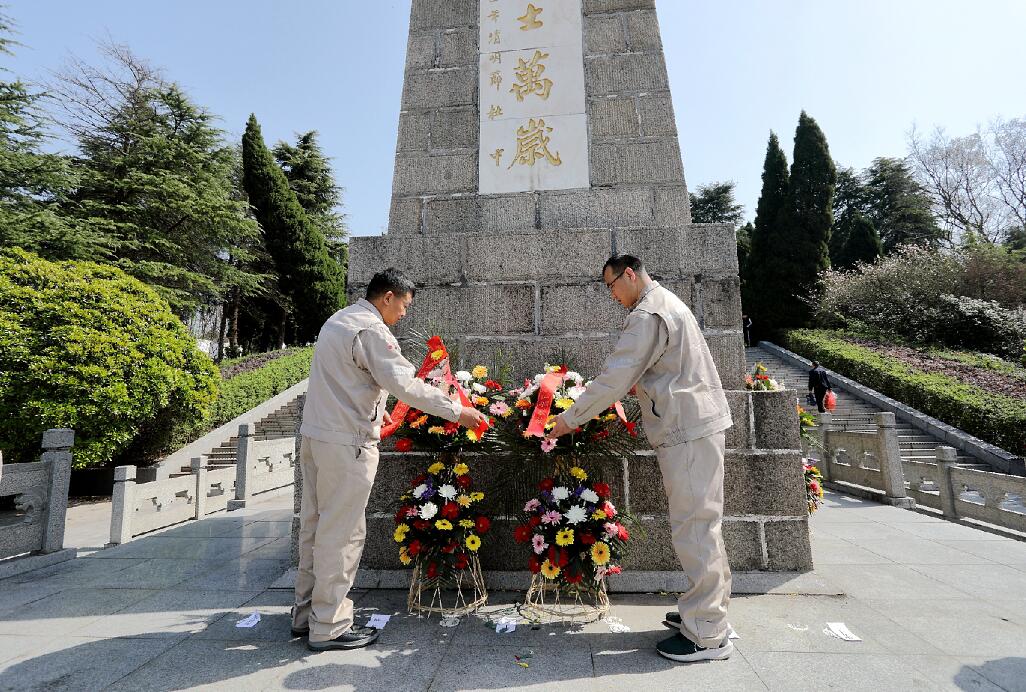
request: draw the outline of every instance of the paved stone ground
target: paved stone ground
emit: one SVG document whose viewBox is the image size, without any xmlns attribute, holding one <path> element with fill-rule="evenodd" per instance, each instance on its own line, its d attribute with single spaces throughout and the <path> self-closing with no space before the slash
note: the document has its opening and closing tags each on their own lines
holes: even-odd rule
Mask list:
<svg viewBox="0 0 1026 692">
<path fill-rule="evenodd" d="M 0 581 L 0 689 L 288 689 L 425 690 L 518 688 L 543 690 L 590 689 L 843 690 L 937 689 L 1026 690 L 1026 544 L 919 514 L 834 495 L 812 519 L 816 573 L 843 589 L 845 596 L 764 595 L 736 597 L 729 613 L 740 638 L 730 661 L 683 666 L 662 660 L 652 646 L 668 633 L 659 622 L 674 600 L 669 594 L 615 595 L 612 613 L 632 630 L 615 634 L 606 621 L 575 628 L 521 624 L 514 633 L 496 635 L 492 622 L 511 611 L 521 593 L 493 593 L 490 606 L 452 628 L 441 628 L 438 620 L 407 615 L 403 591 L 366 591 L 355 594 L 359 618 L 382 612 L 393 616 L 376 646 L 361 651 L 312 654 L 288 633 L 289 592 L 268 588 L 286 570 L 291 497 L 280 493 L 245 510 L 179 526 L 113 549 Z M 822 633 L 827 622 L 844 622 L 863 642 L 844 642 Z M 236 629 L 235 623 L 255 610 L 263 617 L 254 629 Z M 78 525 L 79 535 L 90 536 L 99 530 Z"/>
</svg>

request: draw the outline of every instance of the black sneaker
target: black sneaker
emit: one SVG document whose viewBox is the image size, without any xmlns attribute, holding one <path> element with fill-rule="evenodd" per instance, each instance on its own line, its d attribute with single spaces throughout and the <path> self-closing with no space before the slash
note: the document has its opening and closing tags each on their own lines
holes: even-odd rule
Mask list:
<svg viewBox="0 0 1026 692">
<path fill-rule="evenodd" d="M 353 625 L 348 631 L 331 640 L 320 642 L 308 641 L 308 649 L 312 651 L 345 650 L 366 647 L 377 640 L 379 633 L 377 629 L 357 625 Z"/>
<path fill-rule="evenodd" d="M 679 662 L 694 662 L 708 660 L 725 660 L 733 653 L 734 647 L 730 639 L 725 639 L 718 648 L 702 648 L 682 635 L 678 633 L 658 643 L 656 648 L 659 654 L 668 659 Z"/>
<path fill-rule="evenodd" d="M 298 628 L 292 627 L 290 631 L 293 638 L 308 636 L 310 631 L 309 627 L 302 628 Z"/>
<path fill-rule="evenodd" d="M 681 617 L 678 611 L 668 611 L 664 617 L 663 624 L 670 629 L 679 631 L 681 624 Z"/>
</svg>

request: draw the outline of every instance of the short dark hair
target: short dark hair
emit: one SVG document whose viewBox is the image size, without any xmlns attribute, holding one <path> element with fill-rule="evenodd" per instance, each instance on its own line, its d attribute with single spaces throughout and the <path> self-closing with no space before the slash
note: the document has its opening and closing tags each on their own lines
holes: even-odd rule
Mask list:
<svg viewBox="0 0 1026 692">
<path fill-rule="evenodd" d="M 415 296 L 416 291 L 414 283 L 396 268 L 391 267 L 376 273 L 372 278 L 366 289 L 366 300 L 373 300 L 384 295 L 391 290 L 398 298 L 406 295 Z"/>
<path fill-rule="evenodd" d="M 814 360 L 812 361 L 811 362 L 812 368 L 815 368 L 820 366 L 819 362 L 815 360 Z"/>
<path fill-rule="evenodd" d="M 632 255 L 626 254 L 614 254 L 608 258 L 602 268 L 603 274 L 606 268 L 610 268 L 615 273 L 623 273 L 628 267 L 635 272 L 644 271 L 644 266 L 641 259 Z"/>
</svg>

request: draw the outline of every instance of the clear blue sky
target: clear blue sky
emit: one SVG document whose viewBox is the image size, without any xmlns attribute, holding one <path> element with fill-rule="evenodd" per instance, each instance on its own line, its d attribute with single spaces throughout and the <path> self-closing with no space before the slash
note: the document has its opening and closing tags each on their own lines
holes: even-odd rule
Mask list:
<svg viewBox="0 0 1026 692">
<path fill-rule="evenodd" d="M 952 134 L 964 134 L 995 117 L 1026 117 L 1025 42 L 1026 2 L 1015 0 L 742 0 L 718 3 L 705 0 L 661 0 L 658 5 L 688 185 L 734 179 L 748 218 L 753 217 L 769 130 L 776 130 L 788 155 L 799 111 L 805 108 L 825 130 L 834 158 L 842 165 L 864 167 L 876 156 L 903 156 L 907 131 L 913 123 L 927 129 L 940 124 Z M 176 0 L 169 2 L 123 0 L 0 0 L 17 24 L 24 47 L 1 63 L 24 80 L 42 79 L 71 53 L 92 61 L 96 56 L 94 39 L 108 36 L 129 46 L 186 88 L 195 100 L 222 118 L 223 128 L 239 137 L 250 112 L 256 113 L 269 144 L 307 129 L 319 130 L 340 184 L 346 188 L 346 209 L 354 235 L 380 234 L 387 222 L 410 0 L 358 2 L 354 0 Z"/>
</svg>

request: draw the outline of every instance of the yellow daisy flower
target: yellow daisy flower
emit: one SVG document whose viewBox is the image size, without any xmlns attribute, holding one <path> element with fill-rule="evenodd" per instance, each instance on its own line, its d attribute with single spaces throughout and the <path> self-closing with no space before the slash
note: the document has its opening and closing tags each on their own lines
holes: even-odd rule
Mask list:
<svg viewBox="0 0 1026 692">
<path fill-rule="evenodd" d="M 473 403 L 477 406 L 485 406 L 489 404 L 489 400 L 485 397 L 481 396 L 476 396 Z"/>
<path fill-rule="evenodd" d="M 574 531 L 571 529 L 565 529 L 557 532 L 556 541 L 557 545 L 562 547 L 572 545 L 574 542 Z"/>
<path fill-rule="evenodd" d="M 410 427 L 414 429 L 420 428 L 422 426 L 428 421 L 428 415 L 422 415 L 412 422 L 410 423 Z"/>
<path fill-rule="evenodd" d="M 472 442 L 478 442 L 480 438 L 476 430 L 467 429 L 465 434 L 468 439 Z"/>
<path fill-rule="evenodd" d="M 471 498 L 464 494 L 460 494 L 457 498 L 457 502 L 460 506 L 465 508 L 470 506 L 472 502 Z"/>
<path fill-rule="evenodd" d="M 607 517 L 606 513 L 602 510 L 596 510 L 591 517 L 594 520 L 605 520 Z"/>
<path fill-rule="evenodd" d="M 605 421 L 611 421 L 609 422 L 616 420 L 618 416 L 614 413 L 609 413 L 611 414 L 607 414 L 603 417 Z"/>
<path fill-rule="evenodd" d="M 472 501 L 480 501 L 484 499 L 485 495 L 483 492 L 478 492 L 471 493 L 470 497 Z"/>
<path fill-rule="evenodd" d="M 444 434 L 445 431 L 443 426 L 433 426 L 428 428 L 428 432 L 432 434 Z"/>
<path fill-rule="evenodd" d="M 466 538 L 465 543 L 467 547 L 470 551 L 475 552 L 480 548 L 481 544 L 481 539 L 477 535 L 471 534 Z"/>
<path fill-rule="evenodd" d="M 476 525 L 473 520 L 465 519 L 459 521 L 459 526 L 463 528 L 472 528 Z"/>
<path fill-rule="evenodd" d="M 610 550 L 608 545 L 604 542 L 599 541 L 592 546 L 591 553 L 592 560 L 595 565 L 601 566 L 607 564 L 610 558 Z"/>
<path fill-rule="evenodd" d="M 457 475 L 465 475 L 469 472 L 469 468 L 466 464 L 461 462 L 456 464 L 453 469 L 454 473 Z"/>
<path fill-rule="evenodd" d="M 541 567 L 541 572 L 545 578 L 552 580 L 556 578 L 560 573 L 560 568 L 557 566 L 552 564 L 549 560 L 545 560 Z"/>
<path fill-rule="evenodd" d="M 479 379 L 486 378 L 488 374 L 488 370 L 485 366 L 481 365 L 477 365 L 472 369 L 471 374 L 475 379 Z"/>
<path fill-rule="evenodd" d="M 443 471 L 445 467 L 443 463 L 439 462 L 435 462 L 435 463 L 428 467 L 428 473 L 436 475 Z"/>
<path fill-rule="evenodd" d="M 431 355 L 432 360 L 437 361 L 441 360 L 445 354 L 444 350 L 440 349 L 432 352 Z"/>
<path fill-rule="evenodd" d="M 577 479 L 582 481 L 587 480 L 588 476 L 586 472 L 582 468 L 574 466 L 570 470 L 570 474 Z"/>
<path fill-rule="evenodd" d="M 407 548 L 404 545 L 399 552 L 399 556 L 400 562 L 404 565 L 408 565 L 412 562 L 412 558 L 409 556 Z"/>
<path fill-rule="evenodd" d="M 556 400 L 555 405 L 558 409 L 564 410 L 569 409 L 573 405 L 574 401 L 572 398 L 567 397 L 563 397 Z"/>
<path fill-rule="evenodd" d="M 452 523 L 448 520 L 444 519 L 440 519 L 435 522 L 435 527 L 440 530 L 451 530 L 453 527 Z"/>
<path fill-rule="evenodd" d="M 407 524 L 401 524 L 397 526 L 394 532 L 394 540 L 398 543 L 402 543 L 405 539 L 405 537 L 410 528 Z"/>
<path fill-rule="evenodd" d="M 549 373 L 553 373 L 558 372 L 561 370 L 561 366 L 555 365 L 550 365 L 545 369 Z"/>
</svg>

